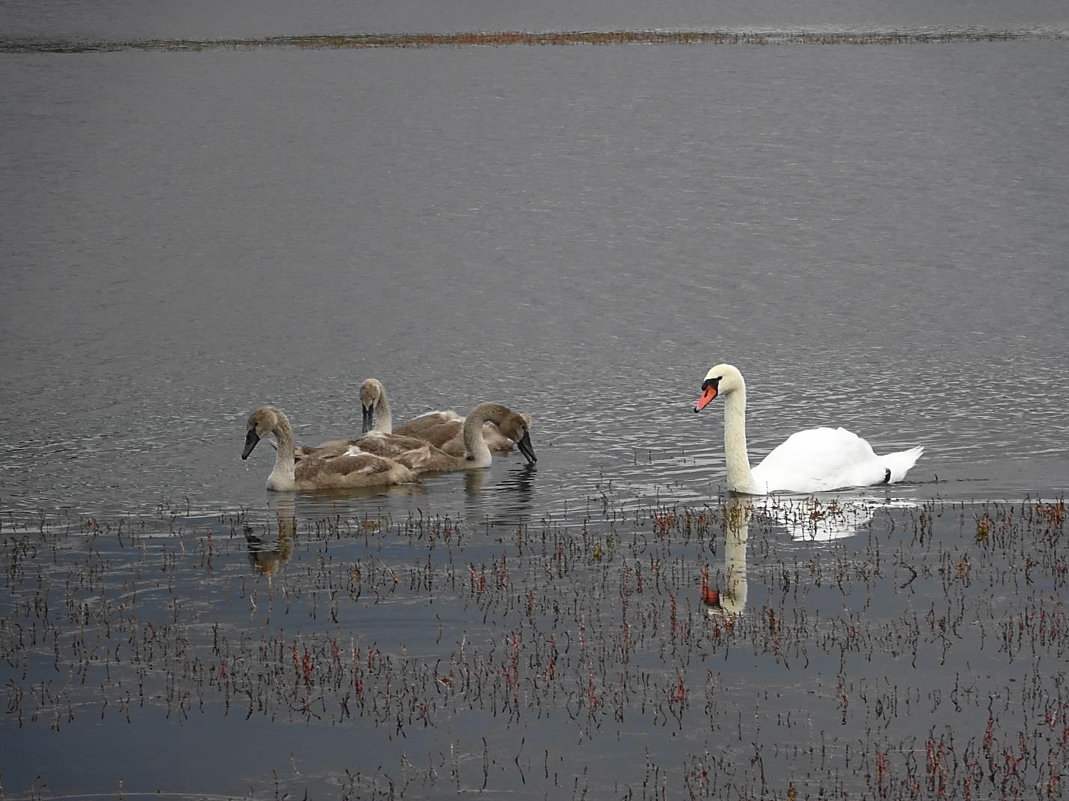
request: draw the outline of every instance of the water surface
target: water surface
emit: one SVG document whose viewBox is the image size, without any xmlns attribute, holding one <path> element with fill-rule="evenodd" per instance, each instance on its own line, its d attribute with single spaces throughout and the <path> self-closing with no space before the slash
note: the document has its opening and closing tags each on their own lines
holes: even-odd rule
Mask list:
<svg viewBox="0 0 1069 801">
<path fill-rule="evenodd" d="M 5 552 L 4 679 L 9 697 L 1 775 L 8 793 L 151 792 L 265 795 L 270 792 L 431 797 L 482 790 L 522 797 L 738 796 L 839 791 L 895 794 L 929 745 L 967 775 L 965 755 L 1003 767 L 1024 735 L 1031 771 L 1000 788 L 1013 797 L 1046 786 L 1064 755 L 1064 540 L 1053 506 L 1069 484 L 1064 258 L 1069 148 L 1065 42 L 1020 40 L 919 46 L 562 47 L 4 54 L 0 314 L 0 526 Z M 387 383 L 398 418 L 492 399 L 532 414 L 537 467 L 506 456 L 484 474 L 440 476 L 389 494 L 268 497 L 269 450 L 240 462 L 246 414 L 267 402 L 285 409 L 305 443 L 356 432 L 358 382 L 371 375 Z M 749 379 L 751 452 L 758 457 L 799 427 L 843 424 L 885 451 L 923 443 L 927 453 L 904 485 L 758 505 L 741 558 L 725 520 L 720 409 L 691 412 L 705 370 L 721 360 L 736 363 Z M 366 26 L 326 24 L 339 9 L 321 4 L 303 26 L 286 18 L 158 23 L 122 15 L 8 22 L 7 37 L 213 36 L 375 30 L 657 27 L 644 11 L 528 21 L 530 12 L 407 23 L 384 6 Z M 722 590 L 748 577 L 738 617 L 709 616 L 697 593 L 703 569 Z M 979 26 L 1057 24 L 1058 17 L 1041 6 L 959 14 Z M 946 23 L 928 9 L 889 19 L 876 8 L 851 23 L 915 28 Z M 776 12 L 760 9 L 725 26 L 788 26 Z M 354 653 L 365 667 L 365 708 L 358 710 Z M 202 767 L 192 774 L 158 755 L 178 752 Z M 705 24 L 683 8 L 663 28 Z M 793 23 L 830 25 L 829 8 Z M 485 683 L 458 690 L 462 673 Z"/>
</svg>

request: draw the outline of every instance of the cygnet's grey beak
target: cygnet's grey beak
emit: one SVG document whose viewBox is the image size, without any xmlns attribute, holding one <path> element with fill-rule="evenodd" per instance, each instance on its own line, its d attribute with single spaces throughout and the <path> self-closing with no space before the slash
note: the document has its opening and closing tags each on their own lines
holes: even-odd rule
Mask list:
<svg viewBox="0 0 1069 801">
<path fill-rule="evenodd" d="M 243 460 L 247 459 L 255 447 L 259 443 L 260 438 L 255 429 L 249 429 L 247 434 L 243 451 L 241 457 Z"/>
</svg>

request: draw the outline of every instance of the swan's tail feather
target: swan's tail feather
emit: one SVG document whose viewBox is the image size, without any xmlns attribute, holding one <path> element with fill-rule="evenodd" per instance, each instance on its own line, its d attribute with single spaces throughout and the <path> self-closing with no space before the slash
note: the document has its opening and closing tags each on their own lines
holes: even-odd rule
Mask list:
<svg viewBox="0 0 1069 801">
<path fill-rule="evenodd" d="M 910 449 L 889 454 L 883 457 L 881 461 L 891 471 L 887 483 L 894 483 L 903 480 L 908 472 L 916 463 L 924 451 L 924 446 L 918 446 Z"/>
</svg>

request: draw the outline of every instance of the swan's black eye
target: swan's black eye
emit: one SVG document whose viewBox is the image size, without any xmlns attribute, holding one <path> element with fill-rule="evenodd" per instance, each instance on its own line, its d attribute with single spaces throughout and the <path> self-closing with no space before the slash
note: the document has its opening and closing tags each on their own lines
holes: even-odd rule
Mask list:
<svg viewBox="0 0 1069 801">
<path fill-rule="evenodd" d="M 711 387 L 718 390 L 718 384 L 722 377 L 717 377 L 711 378 L 705 380 L 702 385 L 702 392 Z"/>
</svg>

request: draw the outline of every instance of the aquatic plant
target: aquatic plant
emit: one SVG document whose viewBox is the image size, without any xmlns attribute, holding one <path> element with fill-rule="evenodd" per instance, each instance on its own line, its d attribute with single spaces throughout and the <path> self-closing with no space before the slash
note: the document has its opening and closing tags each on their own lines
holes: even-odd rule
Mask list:
<svg viewBox="0 0 1069 801">
<path fill-rule="evenodd" d="M 1069 686 L 1064 680 L 1069 631 L 1064 595 L 1069 565 L 1063 502 L 924 503 L 915 507 L 864 509 L 852 500 L 774 499 L 764 505 L 725 499 L 709 505 L 616 509 L 610 501 L 576 517 L 494 523 L 439 515 L 337 514 L 303 521 L 282 507 L 273 518 L 242 511 L 191 521 L 169 509 L 152 519 L 5 518 L 0 538 L 0 671 L 8 728 L 64 730 L 88 715 L 103 725 L 133 725 L 152 709 L 175 721 L 205 716 L 381 733 L 398 744 L 424 731 L 440 757 L 419 769 L 405 759 L 381 774 L 356 761 L 330 779 L 356 796 L 378 792 L 404 798 L 407 787 L 440 787 L 447 764 L 454 788 L 537 787 L 543 791 L 602 795 L 599 761 L 622 748 L 630 761 L 605 794 L 637 798 L 650 780 L 662 795 L 715 798 L 864 794 L 878 798 L 1058 797 L 1069 757 Z M 451 761 L 447 741 L 462 718 L 498 734 L 480 746 L 486 769 Z M 566 767 L 537 771 L 534 757 L 501 751 L 514 735 L 522 740 L 564 728 L 573 742 L 545 748 L 542 760 Z M 823 541 L 789 533 L 847 522 L 855 536 Z M 514 764 L 508 776 L 488 766 Z"/>
</svg>

